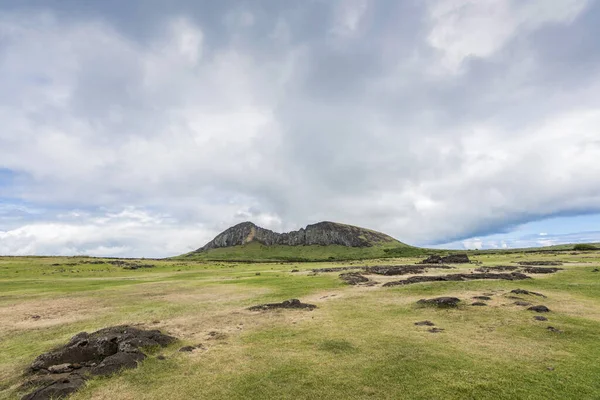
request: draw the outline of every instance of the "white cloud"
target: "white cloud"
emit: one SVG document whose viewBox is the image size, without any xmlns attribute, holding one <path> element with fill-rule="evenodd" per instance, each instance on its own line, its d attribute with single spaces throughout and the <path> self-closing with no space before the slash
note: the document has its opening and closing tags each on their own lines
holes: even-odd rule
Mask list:
<svg viewBox="0 0 600 400">
<path fill-rule="evenodd" d="M 589 0 L 530 0 L 526 1 L 514 0 L 439 0 L 430 2 L 429 16 L 431 20 L 431 29 L 427 38 L 429 44 L 442 53 L 442 61 L 440 66 L 447 71 L 455 73 L 459 71 L 464 60 L 470 57 L 483 58 L 489 57 L 501 49 L 510 40 L 520 33 L 529 32 L 549 23 L 560 23 L 569 24 L 585 7 Z"/>
</svg>

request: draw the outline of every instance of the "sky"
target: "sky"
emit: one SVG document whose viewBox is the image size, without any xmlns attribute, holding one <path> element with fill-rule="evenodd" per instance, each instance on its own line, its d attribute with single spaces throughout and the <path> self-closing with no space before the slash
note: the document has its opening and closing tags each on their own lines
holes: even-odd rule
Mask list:
<svg viewBox="0 0 600 400">
<path fill-rule="evenodd" d="M 409 244 L 443 248 L 501 248 L 600 240 L 600 0 L 353 0 L 256 1 L 208 0 L 0 0 L 0 254 L 93 255 L 98 256 L 165 257 L 196 249 L 227 227 L 247 220 L 276 231 L 290 231 L 325 219 L 383 231 Z"/>
</svg>

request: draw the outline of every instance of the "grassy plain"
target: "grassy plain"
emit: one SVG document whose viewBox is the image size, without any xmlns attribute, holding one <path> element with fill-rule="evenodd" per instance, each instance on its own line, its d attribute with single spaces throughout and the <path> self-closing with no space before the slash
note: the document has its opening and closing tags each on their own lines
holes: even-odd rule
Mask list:
<svg viewBox="0 0 600 400">
<path fill-rule="evenodd" d="M 90 258 L 0 257 L 0 399 L 13 399 L 25 394 L 17 389 L 23 381 L 23 371 L 37 355 L 67 341 L 74 334 L 123 323 L 162 330 L 179 338 L 180 342 L 162 351 L 167 360 L 149 357 L 137 368 L 115 376 L 90 380 L 72 399 L 498 399 L 600 399 L 600 344 L 600 271 L 600 252 L 562 253 L 479 254 L 473 258 L 485 265 L 508 265 L 517 261 L 546 259 L 564 261 L 564 272 L 536 276 L 526 281 L 431 282 L 390 288 L 346 286 L 335 273 L 311 274 L 313 268 L 350 265 L 412 263 L 420 259 L 412 258 L 325 263 L 232 263 L 185 260 L 141 261 L 155 267 L 133 270 L 107 264 L 80 264 Z M 526 300 L 549 307 L 548 322 L 534 321 L 533 313 L 513 304 L 507 293 L 516 287 L 544 293 L 547 299 L 523 295 Z M 286 310 L 271 312 L 249 312 L 248 305 L 294 298 L 318 305 L 315 311 Z M 455 296 L 464 300 L 458 309 L 443 310 L 415 305 L 418 299 L 439 296 Z M 429 319 L 445 331 L 433 335 L 413 322 Z M 472 296 L 493 293 L 487 307 L 470 306 Z M 205 349 L 190 353 L 177 352 L 180 346 L 203 343 Z M 456 265 L 458 272 L 469 271 L 476 265 Z M 562 333 L 549 332 L 548 325 L 558 328 Z M 372 277 L 381 283 L 390 278 Z"/>
</svg>

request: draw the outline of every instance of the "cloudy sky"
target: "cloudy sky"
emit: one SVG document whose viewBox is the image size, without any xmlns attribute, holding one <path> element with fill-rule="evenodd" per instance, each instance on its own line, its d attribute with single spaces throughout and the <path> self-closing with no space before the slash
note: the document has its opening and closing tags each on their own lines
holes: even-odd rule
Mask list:
<svg viewBox="0 0 600 400">
<path fill-rule="evenodd" d="M 324 219 L 378 229 L 410 244 L 443 247 L 511 247 L 600 240 L 600 0 L 306 0 L 302 1 L 158 0 L 0 0 L 0 254 L 78 254 L 122 256 L 169 256 L 195 249 L 232 224 L 248 220 L 277 231 L 292 230 Z"/>
</svg>

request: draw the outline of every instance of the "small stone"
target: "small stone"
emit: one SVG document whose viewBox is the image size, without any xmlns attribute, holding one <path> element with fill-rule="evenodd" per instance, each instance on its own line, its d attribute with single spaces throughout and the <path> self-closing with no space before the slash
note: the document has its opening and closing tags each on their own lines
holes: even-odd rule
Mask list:
<svg viewBox="0 0 600 400">
<path fill-rule="evenodd" d="M 295 273 L 300 271 L 297 269 L 292 269 L 291 272 L 294 273 Z"/>
<path fill-rule="evenodd" d="M 41 316 L 39 315 L 33 315 L 32 314 L 31 319 L 36 320 L 42 319 L 41 318 Z"/>
<path fill-rule="evenodd" d="M 257 276 L 260 276 L 261 274 L 262 273 L 258 272 L 254 274 Z"/>
<path fill-rule="evenodd" d="M 546 368 L 548 369 L 546 370 L 550 371 L 554 371 L 555 369 L 555 368 L 550 366 Z"/>
<path fill-rule="evenodd" d="M 414 325 L 419 326 L 432 326 L 436 325 L 432 322 L 428 320 L 424 320 L 424 321 L 415 322 Z"/>
<path fill-rule="evenodd" d="M 179 352 L 193 352 L 195 350 L 195 346 L 184 346 L 179 349 Z"/>
<path fill-rule="evenodd" d="M 470 305 L 474 306 L 487 306 L 487 304 L 483 302 L 475 302 Z"/>
<path fill-rule="evenodd" d="M 62 373 L 69 372 L 73 369 L 70 363 L 62 363 L 64 364 L 53 365 L 47 368 L 50 373 L 54 374 L 58 374 Z"/>
<path fill-rule="evenodd" d="M 165 356 L 161 354 L 162 355 L 158 355 L 156 358 L 159 360 L 166 360 L 166 357 Z"/>
<path fill-rule="evenodd" d="M 520 306 L 530 306 L 533 304 L 525 301 L 515 301 L 513 304 Z"/>
<path fill-rule="evenodd" d="M 433 328 L 428 329 L 427 331 L 431 333 L 439 333 L 445 330 L 442 328 L 433 327 Z"/>
<path fill-rule="evenodd" d="M 562 331 L 552 326 L 548 326 L 547 329 L 548 331 L 556 333 L 562 333 Z"/>
<path fill-rule="evenodd" d="M 536 305 L 538 306 L 533 306 L 528 308 L 528 310 L 538 312 L 550 312 L 550 311 L 546 306 L 540 305 Z"/>
<path fill-rule="evenodd" d="M 537 315 L 533 317 L 535 320 L 540 321 L 548 321 L 548 318 L 547 318 L 543 316 L 537 316 Z"/>
<path fill-rule="evenodd" d="M 474 298 L 472 299 L 479 300 L 492 300 L 492 298 L 488 296 L 475 296 L 471 298 Z"/>
</svg>

